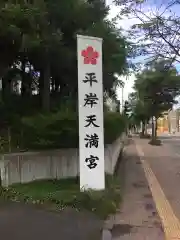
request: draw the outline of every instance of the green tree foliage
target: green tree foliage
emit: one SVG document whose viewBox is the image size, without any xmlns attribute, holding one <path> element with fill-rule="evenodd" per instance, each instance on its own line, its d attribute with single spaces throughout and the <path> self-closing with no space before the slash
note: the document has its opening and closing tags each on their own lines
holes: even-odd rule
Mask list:
<svg viewBox="0 0 180 240">
<path fill-rule="evenodd" d="M 131 107 L 131 113 L 129 118 L 130 122 L 130 126 L 134 128 L 140 128 L 138 127 L 142 126 L 142 133 L 141 131 L 142 136 L 145 136 L 146 134 L 146 125 L 150 118 L 150 115 L 148 111 L 148 105 L 144 100 L 139 98 L 139 94 L 136 88 L 135 91 L 135 92 L 130 93 L 129 96 L 129 103 Z"/>
<path fill-rule="evenodd" d="M 135 87 L 138 90 L 140 99 L 144 99 L 144 102 L 148 104 L 149 106 L 148 112 L 149 111 L 151 115 L 152 116 L 159 117 L 159 116 L 162 112 L 171 108 L 175 102 L 175 98 L 180 92 L 180 78 L 177 74 L 176 69 L 172 68 L 174 67 L 169 67 L 169 63 L 168 61 L 160 60 L 162 61 L 155 62 L 151 67 L 151 68 L 144 70 L 141 74 L 137 74 L 136 78 Z"/>
<path fill-rule="evenodd" d="M 163 58 L 164 59 L 170 60 L 171 63 L 180 62 L 179 60 L 180 54 L 179 50 L 180 40 L 180 35 L 179 31 L 180 19 L 175 9 L 178 9 L 180 6 L 180 2 L 176 0 L 171 0 L 163 1 L 163 3 L 157 7 L 153 6 L 151 1 L 139 0 L 115 0 L 117 5 L 121 6 L 121 10 L 119 14 L 120 17 L 125 16 L 130 16 L 137 19 L 139 23 L 133 25 L 129 35 L 133 42 L 135 41 L 136 48 L 134 48 L 134 54 L 142 56 L 151 60 L 152 61 Z M 148 11 L 144 11 L 147 9 L 147 5 L 151 6 L 151 8 L 148 7 Z"/>
<path fill-rule="evenodd" d="M 4 25 L 4 20 L 0 27 L 0 32 L 5 35 L 0 36 L 1 45 L 0 50 L 6 51 L 2 56 L 2 67 L 4 71 L 16 61 L 21 62 L 21 73 L 22 89 L 21 93 L 24 97 L 31 91 L 32 85 L 32 77 L 25 73 L 26 64 L 30 64 L 34 70 L 40 72 L 40 78 L 36 82 L 36 88 L 39 93 L 41 107 L 45 110 L 49 110 L 51 106 L 57 102 L 57 96 L 66 97 L 71 96 L 77 98 L 77 77 L 76 34 L 86 34 L 103 38 L 103 67 L 104 73 L 103 86 L 106 91 L 110 90 L 115 80 L 114 76 L 115 72 L 119 74 L 123 72 L 126 66 L 126 59 L 127 53 L 126 42 L 124 38 L 116 28 L 114 24 L 106 20 L 108 9 L 105 5 L 103 0 L 89 1 L 73 0 L 65 1 L 50 0 L 38 1 L 33 0 L 26 4 L 20 1 L 16 4 L 4 1 L 0 15 L 8 23 Z M 6 29 L 6 25 L 11 26 Z M 7 85 L 5 80 L 3 85 Z M 13 46 L 14 50 L 10 50 Z M 7 61 L 4 60 L 6 56 Z"/>
<path fill-rule="evenodd" d="M 136 76 L 135 87 L 136 93 L 137 91 L 138 100 L 135 108 L 135 112 L 143 122 L 144 119 L 154 118 L 156 122 L 159 116 L 160 117 L 162 112 L 171 109 L 174 103 L 176 103 L 175 98 L 177 96 L 180 94 L 180 78 L 177 74 L 176 69 L 169 65 L 169 61 L 162 60 L 152 64 L 150 68 L 144 70 Z M 152 126 L 152 138 L 155 139 L 156 137 L 156 126 Z"/>
<path fill-rule="evenodd" d="M 115 23 L 107 20 L 109 9 L 105 4 L 104 0 L 89 0 L 85 1 L 79 0 L 29 0 L 25 1 L 19 0 L 1 0 L 0 5 L 0 78 L 2 78 L 2 89 L 0 97 L 0 105 L 1 117 L 0 121 L 1 127 L 0 132 L 4 132 L 4 129 L 9 129 L 16 134 L 18 128 L 20 133 L 22 129 L 21 119 L 25 117 L 31 119 L 40 113 L 50 116 L 59 111 L 68 108 L 73 112 L 77 112 L 77 89 L 78 85 L 77 76 L 77 58 L 76 35 L 80 34 L 94 36 L 103 38 L 103 83 L 104 91 L 108 93 L 110 97 L 115 93 L 111 89 L 117 81 L 115 74 L 121 74 L 125 72 L 127 68 L 127 63 L 126 59 L 129 49 L 129 45 L 119 30 L 115 27 Z"/>
<path fill-rule="evenodd" d="M 43 150 L 47 149 L 70 148 L 78 148 L 79 141 L 78 118 L 77 114 L 67 109 L 61 110 L 54 113 L 43 115 L 45 114 L 39 114 L 35 116 L 30 117 L 26 117 L 22 119 L 22 132 L 18 132 L 18 124 L 15 129 L 11 129 L 13 132 L 12 140 L 15 147 L 19 146 L 22 150 Z M 104 115 L 104 128 L 105 130 L 104 134 L 104 138 L 105 144 L 110 144 L 114 141 L 121 135 L 124 130 L 126 126 L 126 119 L 118 113 L 114 112 L 105 112 Z M 6 151 L 8 150 L 8 143 L 7 141 L 3 143 L 3 150 Z"/>
<path fill-rule="evenodd" d="M 125 101 L 124 104 L 123 108 L 123 112 L 126 116 L 130 116 L 129 115 L 131 112 L 131 106 L 129 102 L 127 101 Z"/>
</svg>

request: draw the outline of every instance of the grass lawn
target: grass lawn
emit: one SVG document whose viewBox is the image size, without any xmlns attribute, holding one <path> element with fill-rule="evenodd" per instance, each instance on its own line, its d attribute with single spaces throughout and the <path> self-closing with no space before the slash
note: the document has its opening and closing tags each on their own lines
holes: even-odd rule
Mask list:
<svg viewBox="0 0 180 240">
<path fill-rule="evenodd" d="M 119 177 L 113 176 L 106 176 L 106 190 L 102 191 L 95 191 L 91 190 L 84 192 L 79 192 L 79 179 L 77 178 L 66 179 L 56 180 L 47 180 L 35 181 L 30 183 L 24 184 L 15 184 L 8 188 L 1 188 L 1 200 L 8 200 L 20 202 L 24 202 L 39 205 L 46 208 L 59 211 L 67 207 L 73 207 L 79 211 L 85 209 L 95 213 L 100 217 L 104 219 L 110 214 L 115 213 L 121 199 L 120 188 L 120 181 Z"/>
</svg>

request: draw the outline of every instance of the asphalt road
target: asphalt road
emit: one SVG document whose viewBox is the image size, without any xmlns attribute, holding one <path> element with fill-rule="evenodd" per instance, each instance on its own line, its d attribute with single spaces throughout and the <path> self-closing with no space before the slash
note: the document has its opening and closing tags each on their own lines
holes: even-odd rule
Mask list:
<svg viewBox="0 0 180 240">
<path fill-rule="evenodd" d="M 150 150 L 149 155 L 147 158 L 151 168 L 159 182 L 163 190 L 165 195 L 169 202 L 174 212 L 174 213 L 180 221 L 180 134 L 176 133 L 178 134 L 163 134 L 159 136 L 163 144 L 161 147 L 154 147 Z"/>
<path fill-rule="evenodd" d="M 5 240 L 60 240 L 81 240 L 100 239 L 100 230 L 103 224 L 95 216 L 89 213 L 83 212 L 79 213 L 72 209 L 67 209 L 63 211 L 59 214 L 47 211 L 39 210 L 33 207 L 24 204 L 16 203 L 6 204 L 0 203 L 0 238 Z"/>
<path fill-rule="evenodd" d="M 178 133 L 176 134 L 170 134 L 172 135 L 167 134 L 163 134 L 159 136 L 159 137 L 163 143 L 164 144 L 169 146 L 167 147 L 170 147 L 173 151 L 175 155 L 180 155 L 180 132 L 178 135 Z"/>
</svg>

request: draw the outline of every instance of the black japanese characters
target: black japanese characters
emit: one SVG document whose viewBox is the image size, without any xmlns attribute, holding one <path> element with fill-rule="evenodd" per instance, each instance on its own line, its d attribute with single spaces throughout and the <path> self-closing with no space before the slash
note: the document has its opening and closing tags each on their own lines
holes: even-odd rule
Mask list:
<svg viewBox="0 0 180 240">
<path fill-rule="evenodd" d="M 91 126 L 91 125 L 95 127 L 99 127 L 95 122 L 97 121 L 96 116 L 97 115 L 90 115 L 85 117 L 87 118 L 84 120 L 88 123 L 84 126 L 87 127 Z"/>
<path fill-rule="evenodd" d="M 84 139 L 86 142 L 85 147 L 88 148 L 92 148 L 93 147 L 98 148 L 99 144 L 99 138 L 97 134 L 96 133 L 89 135 L 90 134 L 86 134 L 86 138 Z"/>
<path fill-rule="evenodd" d="M 91 108 L 98 103 L 98 98 L 96 94 L 94 93 L 95 94 L 91 93 L 88 93 L 90 94 L 85 94 L 84 102 L 85 100 L 84 106 L 85 106 L 89 105 Z"/>
<path fill-rule="evenodd" d="M 91 156 L 87 158 L 86 157 L 85 162 L 89 164 L 87 166 L 91 169 L 96 168 L 97 164 L 97 161 L 100 159 L 96 156 L 90 155 Z"/>
<path fill-rule="evenodd" d="M 97 81 L 95 73 L 91 72 L 93 73 L 86 73 L 85 78 L 83 81 L 84 83 L 88 83 L 89 81 L 89 83 L 92 88 L 92 83 L 97 83 Z"/>
</svg>

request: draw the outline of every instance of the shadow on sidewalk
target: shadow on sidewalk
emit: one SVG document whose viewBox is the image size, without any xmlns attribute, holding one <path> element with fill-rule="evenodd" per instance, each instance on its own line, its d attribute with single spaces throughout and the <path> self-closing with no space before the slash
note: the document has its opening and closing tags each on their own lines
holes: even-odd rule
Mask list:
<svg viewBox="0 0 180 240">
<path fill-rule="evenodd" d="M 123 174 L 123 188 L 123 202 L 118 211 L 114 217 L 114 225 L 112 229 L 112 234 L 113 240 L 135 240 L 135 239 L 139 240 L 143 239 L 150 240 L 164 240 L 164 234 L 159 217 L 157 213 L 155 204 L 144 173 L 140 159 L 138 155 L 134 144 L 131 139 L 131 143 L 126 147 L 125 152 L 125 159 L 124 157 L 123 168 L 121 165 L 121 170 L 119 170 L 119 174 Z"/>
<path fill-rule="evenodd" d="M 39 210 L 33 207 L 22 204 L 16 203 L 10 204 L 0 204 L 0 233 L 1 239 L 12 240 L 51 240 L 90 240 L 100 240 L 101 234 L 102 222 L 94 215 L 86 211 L 82 212 L 77 212 L 73 209 L 69 208 L 64 210 L 59 214 L 54 213 L 49 211 Z"/>
</svg>

